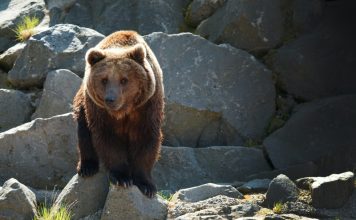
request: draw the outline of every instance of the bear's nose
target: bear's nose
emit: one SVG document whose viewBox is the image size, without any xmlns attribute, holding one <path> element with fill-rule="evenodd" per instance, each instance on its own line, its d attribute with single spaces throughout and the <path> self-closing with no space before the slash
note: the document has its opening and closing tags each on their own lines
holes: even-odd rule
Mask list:
<svg viewBox="0 0 356 220">
<path fill-rule="evenodd" d="M 113 104 L 115 100 L 115 98 L 111 96 L 107 96 L 106 98 L 105 96 L 105 103 L 108 104 Z"/>
</svg>

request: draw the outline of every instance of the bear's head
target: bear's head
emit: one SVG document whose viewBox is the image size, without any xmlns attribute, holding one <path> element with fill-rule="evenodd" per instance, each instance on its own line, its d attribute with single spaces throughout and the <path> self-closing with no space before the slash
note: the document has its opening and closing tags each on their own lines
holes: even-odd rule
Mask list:
<svg viewBox="0 0 356 220">
<path fill-rule="evenodd" d="M 121 117 L 126 114 L 141 106 L 151 98 L 155 91 L 155 77 L 148 58 L 145 46 L 138 43 L 137 45 L 128 47 L 103 49 L 97 48 L 91 48 L 86 54 L 86 67 L 84 81 L 85 90 L 92 101 L 98 106 L 105 109 L 111 114 L 117 117 Z"/>
</svg>

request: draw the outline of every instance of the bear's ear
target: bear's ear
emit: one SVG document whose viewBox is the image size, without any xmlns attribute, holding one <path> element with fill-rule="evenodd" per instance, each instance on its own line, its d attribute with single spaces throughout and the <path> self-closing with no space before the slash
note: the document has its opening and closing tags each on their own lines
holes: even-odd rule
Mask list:
<svg viewBox="0 0 356 220">
<path fill-rule="evenodd" d="M 129 57 L 134 60 L 137 61 L 137 62 L 142 64 L 146 56 L 146 51 L 144 47 L 144 46 L 139 44 L 139 45 L 134 46 L 134 47 L 130 53 L 129 52 Z"/>
<path fill-rule="evenodd" d="M 98 49 L 92 48 L 93 49 L 89 49 L 86 54 L 86 61 L 92 66 L 98 62 L 105 58 L 105 54 L 103 53 L 104 52 Z"/>
</svg>

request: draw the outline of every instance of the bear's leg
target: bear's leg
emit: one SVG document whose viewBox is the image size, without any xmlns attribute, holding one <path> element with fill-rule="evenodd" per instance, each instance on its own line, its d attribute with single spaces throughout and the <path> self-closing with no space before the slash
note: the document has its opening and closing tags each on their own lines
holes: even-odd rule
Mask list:
<svg viewBox="0 0 356 220">
<path fill-rule="evenodd" d="M 81 108 L 77 118 L 78 128 L 77 127 L 78 139 L 78 149 L 80 157 L 79 160 L 77 167 L 77 172 L 80 176 L 85 177 L 91 176 L 98 172 L 99 167 L 98 158 L 93 146 L 91 138 L 91 134 L 86 122 L 84 109 L 82 108 Z"/>
<path fill-rule="evenodd" d="M 110 182 L 116 185 L 127 187 L 131 186 L 133 183 L 129 165 L 128 160 L 127 150 L 124 144 L 113 134 L 109 131 L 106 131 L 103 129 L 100 137 L 94 137 L 94 140 L 97 140 L 97 150 L 100 158 L 103 162 L 106 169 L 108 169 Z"/>
</svg>

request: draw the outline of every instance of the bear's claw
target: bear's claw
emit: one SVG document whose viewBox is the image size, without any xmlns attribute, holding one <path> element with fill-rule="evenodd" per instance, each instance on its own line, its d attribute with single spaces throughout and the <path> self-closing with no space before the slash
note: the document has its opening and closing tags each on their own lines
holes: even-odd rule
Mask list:
<svg viewBox="0 0 356 220">
<path fill-rule="evenodd" d="M 90 160 L 86 160 L 84 161 L 80 161 L 77 168 L 77 173 L 82 177 L 88 177 L 92 176 L 98 172 L 99 168 L 98 162 L 96 161 Z"/>
</svg>

